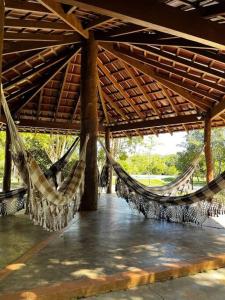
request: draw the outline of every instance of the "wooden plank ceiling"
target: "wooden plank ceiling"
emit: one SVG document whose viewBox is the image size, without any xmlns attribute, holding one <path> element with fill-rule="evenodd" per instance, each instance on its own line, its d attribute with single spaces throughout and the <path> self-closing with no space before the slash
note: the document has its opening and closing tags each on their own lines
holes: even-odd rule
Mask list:
<svg viewBox="0 0 225 300">
<path fill-rule="evenodd" d="M 3 72 L 2 77 L 4 90 L 12 113 L 21 130 L 53 132 L 70 132 L 79 131 L 80 115 L 80 48 L 83 39 L 88 38 L 90 32 L 94 32 L 95 37 L 98 41 L 98 110 L 100 131 L 103 132 L 105 127 L 109 126 L 114 137 L 130 136 L 192 130 L 202 128 L 205 115 L 211 115 L 214 127 L 225 126 L 225 2 L 217 0 L 181 0 L 159 1 L 141 0 L 137 1 L 89 0 L 76 1 L 72 0 L 5 0 L 5 6 Z M 4 122 L 4 115 L 0 120 Z"/>
</svg>

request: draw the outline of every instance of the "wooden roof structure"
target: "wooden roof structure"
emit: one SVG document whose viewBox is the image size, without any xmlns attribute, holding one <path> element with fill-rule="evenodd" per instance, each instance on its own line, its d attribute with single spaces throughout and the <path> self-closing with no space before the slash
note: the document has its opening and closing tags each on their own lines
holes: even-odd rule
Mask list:
<svg viewBox="0 0 225 300">
<path fill-rule="evenodd" d="M 70 132 L 79 131 L 80 117 L 80 50 L 83 40 L 93 33 L 98 43 L 98 57 L 97 61 L 98 75 L 98 107 L 99 129 L 102 133 L 108 126 L 114 137 L 130 136 L 192 130 L 202 128 L 205 115 L 212 117 L 212 127 L 225 126 L 225 1 L 213 0 L 141 0 L 137 1 L 87 0 L 5 0 L 4 43 L 2 80 L 4 89 L 11 111 L 21 130 L 52 132 Z M 4 122 L 3 115 L 0 120 Z"/>
</svg>

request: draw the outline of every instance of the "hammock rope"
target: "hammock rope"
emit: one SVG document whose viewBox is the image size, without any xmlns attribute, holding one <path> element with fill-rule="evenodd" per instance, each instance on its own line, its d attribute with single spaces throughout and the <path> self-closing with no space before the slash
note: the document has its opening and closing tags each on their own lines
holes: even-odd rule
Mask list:
<svg viewBox="0 0 225 300">
<path fill-rule="evenodd" d="M 12 145 L 12 152 L 17 162 L 19 171 L 21 172 L 24 182 L 27 183 L 29 204 L 29 214 L 34 223 L 42 226 L 46 229 L 52 231 L 60 230 L 65 227 L 74 216 L 79 207 L 83 184 L 84 175 L 86 164 L 85 157 L 86 159 L 86 150 L 89 137 L 87 136 L 82 147 L 80 154 L 80 159 L 75 164 L 68 176 L 56 190 L 55 186 L 48 180 L 30 153 L 26 152 L 21 138 L 13 120 L 6 101 L 2 86 L 1 84 L 1 102 L 3 107 L 11 137 Z"/>
</svg>

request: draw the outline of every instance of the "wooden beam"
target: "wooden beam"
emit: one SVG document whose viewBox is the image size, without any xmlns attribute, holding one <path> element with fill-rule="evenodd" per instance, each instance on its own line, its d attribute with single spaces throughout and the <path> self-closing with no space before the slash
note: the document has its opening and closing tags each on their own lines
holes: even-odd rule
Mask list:
<svg viewBox="0 0 225 300">
<path fill-rule="evenodd" d="M 130 120 L 129 118 L 122 110 L 118 105 L 118 104 L 113 101 L 108 94 L 106 94 L 102 89 L 102 94 L 103 96 L 114 110 L 121 116 L 123 120 Z"/>
<path fill-rule="evenodd" d="M 128 66 L 127 64 L 122 61 L 120 61 L 120 64 L 124 67 L 126 71 L 140 91 L 144 96 L 148 103 L 151 107 L 155 114 L 159 116 L 160 118 L 161 114 L 158 110 L 156 106 L 145 90 L 143 86 L 139 83 L 138 78 L 136 78 L 133 72 Z"/>
<path fill-rule="evenodd" d="M 225 114 L 225 99 L 223 96 L 223 98 L 219 103 L 219 104 L 214 105 L 210 112 L 210 116 L 213 120 L 214 119 L 223 114 L 224 112 Z"/>
<path fill-rule="evenodd" d="M 177 94 L 185 99 L 189 102 L 195 105 L 205 111 L 209 108 L 208 104 L 207 104 L 203 101 L 195 96 L 191 95 L 185 90 L 184 89 L 177 86 L 164 78 L 162 78 L 162 76 L 155 72 L 153 68 L 134 59 L 123 54 L 111 47 L 107 44 L 107 45 L 101 43 L 100 45 L 106 50 L 108 51 L 118 58 L 122 60 L 128 64 L 134 67 L 140 71 L 148 76 L 149 76 L 158 82 L 159 82 L 164 86 L 173 91 Z"/>
<path fill-rule="evenodd" d="M 11 54 L 16 53 L 30 51 L 39 50 L 51 47 L 58 46 L 66 45 L 71 44 L 77 43 L 78 42 L 70 41 L 66 42 L 67 38 L 65 41 L 55 41 L 51 42 L 25 41 L 16 41 L 18 42 L 6 41 L 4 43 L 4 51 L 3 55 Z"/>
<path fill-rule="evenodd" d="M 106 107 L 105 102 L 103 95 L 103 94 L 100 81 L 99 76 L 97 73 L 97 84 L 98 92 L 101 103 L 103 110 L 105 118 L 107 124 L 109 124 L 109 119 Z"/>
<path fill-rule="evenodd" d="M 95 19 L 95 20 L 92 21 L 87 23 L 84 27 L 84 29 L 89 29 L 87 30 L 93 29 L 102 25 L 108 22 L 113 20 L 113 18 L 106 16 L 100 16 L 100 17 Z"/>
<path fill-rule="evenodd" d="M 142 32 L 140 32 L 131 34 L 121 35 L 117 35 L 114 37 L 110 36 L 109 33 L 96 32 L 95 36 L 98 41 L 121 43 L 126 43 L 140 45 L 162 46 L 167 46 L 179 48 L 196 49 L 212 49 L 212 47 L 211 47 L 197 43 L 192 41 L 174 37 L 176 38 L 171 37 L 171 39 L 165 39 L 159 38 L 157 34 L 150 34 L 146 31 Z"/>
<path fill-rule="evenodd" d="M 17 0 L 5 0 L 5 6 L 7 10 L 15 10 L 19 12 L 39 13 L 48 14 L 52 14 L 48 9 L 37 3 L 25 1 Z"/>
<path fill-rule="evenodd" d="M 139 118 L 144 119 L 145 117 L 145 115 L 138 109 L 137 108 L 132 102 L 133 101 L 130 97 L 128 93 L 123 89 L 114 77 L 109 71 L 103 64 L 99 58 L 97 59 L 98 65 L 102 71 L 108 78 L 113 84 L 114 86 L 119 92 L 127 103 L 131 106 L 138 116 Z"/>
<path fill-rule="evenodd" d="M 141 45 L 134 45 L 137 49 L 142 50 L 148 53 L 156 55 L 158 57 L 162 58 L 167 59 L 170 61 L 175 62 L 177 63 L 204 73 L 212 76 L 215 77 L 221 78 L 225 80 L 225 76 L 222 72 L 217 70 L 213 68 L 209 68 L 208 66 L 205 66 L 190 60 L 180 57 L 168 52 L 169 51 L 164 51 L 159 49 L 147 46 Z"/>
<path fill-rule="evenodd" d="M 52 30 L 68 31 L 72 31 L 73 29 L 68 25 L 64 23 L 53 22 L 39 21 L 30 20 L 18 19 L 10 19 L 6 18 L 5 21 L 4 27 L 11 28 L 17 28 L 21 29 L 22 28 L 33 29 Z"/>
<path fill-rule="evenodd" d="M 198 115 L 194 114 L 196 115 L 182 115 L 174 117 L 167 118 L 163 118 L 151 120 L 135 122 L 123 124 L 121 124 L 109 126 L 111 132 L 116 132 L 130 130 L 138 129 L 151 128 L 155 128 L 165 126 L 177 126 L 185 124 L 200 123 L 203 121 L 198 119 Z"/>
<path fill-rule="evenodd" d="M 75 116 L 77 111 L 80 100 L 80 97 L 79 97 L 76 102 L 74 106 L 73 111 L 71 115 L 71 122 L 73 122 Z"/>
<path fill-rule="evenodd" d="M 138 60 L 145 63 L 150 65 L 158 69 L 160 69 L 179 76 L 180 77 L 185 79 L 185 78 L 195 82 L 198 84 L 204 85 L 205 87 L 213 89 L 223 94 L 225 93 L 225 88 L 221 85 L 205 80 L 200 76 L 193 75 L 186 71 L 186 72 L 175 67 L 176 66 L 171 66 L 155 60 L 150 58 L 142 57 L 144 56 L 134 53 L 129 53 L 129 52 L 122 49 L 118 48 L 121 53 L 128 55 L 130 54 Z M 202 89 L 195 88 L 192 90 L 198 94 L 213 100 L 213 101 L 216 100 L 215 96 L 210 95 L 210 93 L 208 92 L 203 91 Z"/>
<path fill-rule="evenodd" d="M 43 97 L 43 89 L 41 89 L 39 93 L 38 103 L 37 110 L 36 120 L 38 121 L 40 117 L 41 110 L 41 106 Z"/>
<path fill-rule="evenodd" d="M 20 57 L 7 63 L 8 64 L 4 65 L 2 74 L 4 74 L 16 68 L 20 65 L 29 60 L 32 59 L 37 56 L 41 56 L 42 51 L 37 50 L 32 52 L 26 53 Z"/>
<path fill-rule="evenodd" d="M 56 106 L 55 113 L 54 121 L 56 121 L 58 112 L 62 98 L 63 93 L 65 86 L 66 82 L 69 69 L 70 65 L 68 62 L 66 69 L 65 70 L 65 71 L 63 79 L 61 85 L 57 99 L 56 104 L 57 102 Z"/>
<path fill-rule="evenodd" d="M 208 183 L 214 179 L 213 162 L 212 156 L 211 141 L 211 118 L 207 115 L 205 118 L 204 129 L 204 133 L 205 151 L 206 171 L 206 179 L 207 183 Z"/>
<path fill-rule="evenodd" d="M 45 71 L 45 70 L 50 68 L 61 61 L 63 61 L 65 57 L 65 55 L 64 53 L 55 58 L 43 65 L 42 64 L 35 68 L 30 68 L 26 73 L 16 77 L 15 79 L 11 80 L 8 81 L 3 84 L 3 86 L 5 90 L 9 90 L 22 82 L 31 80 L 33 76 L 37 75 L 41 76 L 41 72 Z"/>
<path fill-rule="evenodd" d="M 44 42 L 55 41 L 62 42 L 62 44 L 69 43 L 75 43 L 80 42 L 80 38 L 78 34 L 67 35 L 59 34 L 52 34 L 46 33 L 48 34 L 38 33 L 18 33 L 6 32 L 4 35 L 4 40 L 13 41 L 19 41 L 17 40 L 24 41 L 46 41 Z"/>
<path fill-rule="evenodd" d="M 167 89 L 161 84 L 158 81 L 157 83 L 158 87 L 161 88 L 163 94 L 166 98 L 170 105 L 174 111 L 176 115 L 180 115 L 179 114 L 178 110 L 176 106 L 173 102 L 173 100 L 170 96 Z"/>
<path fill-rule="evenodd" d="M 18 123 L 17 127 L 20 129 L 28 128 L 31 129 L 31 128 L 35 129 L 50 129 L 55 130 L 53 129 L 70 130 L 74 130 L 79 131 L 80 129 L 80 123 L 78 122 L 70 123 L 72 122 L 56 122 L 31 119 L 17 119 Z M 1 116 L 0 119 L 0 123 L 6 124 L 6 120 L 5 117 Z M 106 131 L 105 130 L 105 128 L 100 125 L 99 126 L 99 130 L 102 132 Z"/>
<path fill-rule="evenodd" d="M 81 108 L 81 125 L 80 140 L 81 150 L 88 134 L 89 136 L 89 140 L 87 145 L 86 156 L 86 163 L 88 167 L 85 170 L 84 191 L 81 199 L 80 210 L 97 210 L 98 192 L 98 182 L 97 159 L 97 146 L 98 124 L 97 99 L 97 55 L 98 51 L 97 44 L 92 34 L 91 33 L 89 39 L 85 40 L 82 46 L 81 51 L 81 92 L 80 96 Z"/>
<path fill-rule="evenodd" d="M 89 35 L 87 30 L 83 29 L 83 28 L 79 19 L 73 14 L 66 14 L 63 9 L 63 8 L 60 3 L 58 3 L 54 0 L 38 0 L 38 2 L 48 9 L 54 14 L 57 16 L 67 24 L 74 30 L 78 32 L 80 34 L 85 38 L 88 38 Z"/>
<path fill-rule="evenodd" d="M 169 6 L 159 1 L 140 0 L 137 2 L 117 1 L 116 3 L 113 1 L 95 0 L 94 2 L 91 0 L 63 0 L 63 2 L 72 5 L 105 15 L 117 18 L 122 20 L 128 22 L 158 31 L 166 33 L 207 45 L 208 46 L 223 50 L 225 49 L 225 45 L 223 37 L 225 33 L 224 28 L 214 22 L 202 19 L 196 12 L 188 12 L 175 8 Z M 190 20 L 194 25 L 196 26 L 190 26 Z"/>
</svg>

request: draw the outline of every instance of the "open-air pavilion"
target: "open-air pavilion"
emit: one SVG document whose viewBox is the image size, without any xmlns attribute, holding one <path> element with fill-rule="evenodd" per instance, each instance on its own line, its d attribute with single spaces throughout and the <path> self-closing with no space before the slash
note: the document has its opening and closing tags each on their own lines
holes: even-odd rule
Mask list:
<svg viewBox="0 0 225 300">
<path fill-rule="evenodd" d="M 2 86 L 0 124 L 1 130 L 6 130 L 5 159 L 5 169 L 3 185 L 3 193 L 10 192 L 12 156 L 15 160 L 15 149 L 20 150 L 26 162 L 30 180 L 26 182 L 29 196 L 33 187 L 38 188 L 33 173 L 34 163 L 23 151 L 17 131 L 80 135 L 80 164 L 74 167 L 74 174 L 81 179 L 69 186 L 73 190 L 76 184 L 81 191 L 79 209 L 73 205 L 74 219 L 71 225 L 59 233 L 50 233 L 32 224 L 26 215 L 0 217 L 0 299 L 71 299 L 145 284 L 225 266 L 225 231 L 216 229 L 170 223 L 146 219 L 141 215 L 134 215 L 111 191 L 110 141 L 117 138 L 161 134 L 204 129 L 204 148 L 207 171 L 206 178 L 209 184 L 201 192 L 192 196 L 168 199 L 171 204 L 190 204 L 207 199 L 224 186 L 225 174 L 214 180 L 211 144 L 211 128 L 225 126 L 225 2 L 209 0 L 141 0 L 137 1 L 69 0 L 0 0 L 0 69 Z M 97 164 L 97 137 L 104 137 L 108 153 L 109 179 L 106 194 L 99 199 Z M 153 191 L 140 190 L 152 201 L 155 196 L 162 205 L 164 195 L 154 196 Z M 32 205 L 31 216 L 40 226 L 40 206 L 34 214 Z M 51 210 L 51 201 L 47 202 L 53 218 L 58 214 L 57 209 Z M 65 204 L 61 194 L 54 205 Z M 131 182 L 128 190 L 138 194 L 139 185 L 132 191 Z M 143 213 L 146 208 L 139 205 L 139 212 Z M 122 180 L 126 174 L 119 170 Z M 58 190 L 53 190 L 52 199 Z"/>
</svg>

